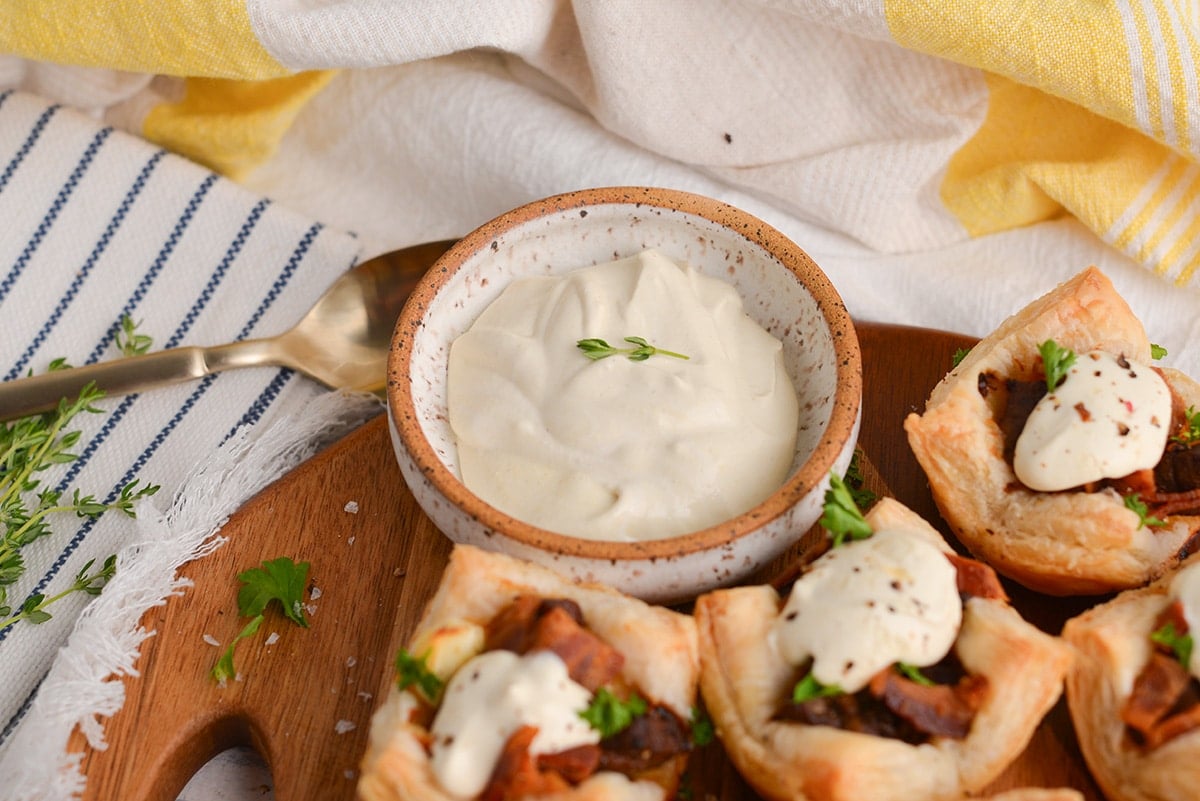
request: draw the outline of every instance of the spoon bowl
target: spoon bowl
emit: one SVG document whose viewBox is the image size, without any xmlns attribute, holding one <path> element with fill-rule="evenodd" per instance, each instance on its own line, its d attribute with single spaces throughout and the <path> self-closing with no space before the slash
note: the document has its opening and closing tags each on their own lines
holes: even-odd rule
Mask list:
<svg viewBox="0 0 1200 801">
<path fill-rule="evenodd" d="M 75 398 L 91 382 L 108 395 L 132 393 L 198 378 L 217 372 L 238 367 L 271 366 L 294 369 L 331 388 L 381 393 L 384 388 L 388 353 L 394 325 L 403 305 L 423 273 L 454 241 L 439 241 L 414 246 L 371 258 L 339 276 L 295 326 L 280 335 L 214 346 L 186 346 L 36 375 L 0 383 L 0 420 L 10 420 L 55 409 L 62 398 Z"/>
</svg>

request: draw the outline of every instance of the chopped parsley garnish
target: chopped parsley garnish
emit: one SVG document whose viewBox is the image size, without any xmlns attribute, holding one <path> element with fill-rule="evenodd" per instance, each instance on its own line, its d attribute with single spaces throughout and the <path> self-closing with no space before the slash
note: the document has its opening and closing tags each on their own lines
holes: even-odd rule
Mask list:
<svg viewBox="0 0 1200 801">
<path fill-rule="evenodd" d="M 831 472 L 830 479 L 830 486 L 825 495 L 824 510 L 819 522 L 831 535 L 832 547 L 839 547 L 848 536 L 851 540 L 864 539 L 870 536 L 873 532 L 856 503 L 850 489 L 842 479 Z"/>
<path fill-rule="evenodd" d="M 604 738 L 610 737 L 622 731 L 630 725 L 637 716 L 645 715 L 647 708 L 647 702 L 635 692 L 627 699 L 623 700 L 604 687 L 600 687 L 596 692 L 587 708 L 579 713 L 581 717 Z"/>
<path fill-rule="evenodd" d="M 793 687 L 792 702 L 799 703 L 818 698 L 840 695 L 843 691 L 836 685 L 824 685 L 815 678 L 810 671 Z"/>
<path fill-rule="evenodd" d="M 1176 659 L 1185 667 L 1189 667 L 1194 644 L 1191 634 L 1178 634 L 1173 622 L 1169 621 L 1160 628 L 1151 633 L 1150 638 L 1152 642 L 1168 648 L 1172 651 Z"/>
<path fill-rule="evenodd" d="M 413 686 L 431 703 L 435 702 L 443 688 L 444 682 L 428 668 L 425 654 L 418 658 L 402 647 L 398 652 L 395 660 L 398 688 L 404 690 Z"/>
<path fill-rule="evenodd" d="M 1076 354 L 1069 349 L 1059 347 L 1053 340 L 1047 340 L 1037 347 L 1042 358 L 1048 392 L 1053 392 L 1065 378 L 1069 370 L 1074 364 L 1076 360 Z"/>
<path fill-rule="evenodd" d="M 1165 521 L 1149 514 L 1148 506 L 1140 497 L 1136 492 L 1123 497 L 1125 507 L 1138 514 L 1138 527 L 1160 527 L 1166 525 Z"/>
</svg>

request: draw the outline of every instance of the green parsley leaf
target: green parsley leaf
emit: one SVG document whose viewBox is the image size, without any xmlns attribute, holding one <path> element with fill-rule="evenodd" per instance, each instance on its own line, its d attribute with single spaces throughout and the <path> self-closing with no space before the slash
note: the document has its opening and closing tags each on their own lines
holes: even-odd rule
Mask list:
<svg viewBox="0 0 1200 801">
<path fill-rule="evenodd" d="M 1167 349 L 1155 343 L 1151 343 L 1151 358 L 1154 360 L 1160 360 L 1168 355 Z"/>
<path fill-rule="evenodd" d="M 1053 392 L 1065 378 L 1071 366 L 1075 363 L 1076 354 L 1069 349 L 1061 348 L 1052 340 L 1047 340 L 1037 347 L 1042 358 L 1048 392 Z"/>
<path fill-rule="evenodd" d="M 409 653 L 404 647 L 398 651 L 395 661 L 398 687 L 402 690 L 415 686 L 426 699 L 432 703 L 436 701 L 444 686 L 444 682 L 427 667 L 426 656 L 417 657 Z"/>
<path fill-rule="evenodd" d="M 970 348 L 957 348 L 952 357 L 952 367 L 957 367 L 970 352 Z"/>
<path fill-rule="evenodd" d="M 845 482 L 855 504 L 860 509 L 870 506 L 877 499 L 877 495 L 865 487 L 865 479 L 862 473 L 861 461 L 863 454 L 861 449 L 857 448 L 853 453 L 851 461 L 845 475 Z"/>
<path fill-rule="evenodd" d="M 263 614 L 257 614 L 233 639 L 210 673 L 213 679 L 219 682 L 223 682 L 235 679 L 237 675 L 233 659 L 235 646 L 239 642 L 251 636 L 257 632 L 264 619 Z"/>
<path fill-rule="evenodd" d="M 843 692 L 837 685 L 824 685 L 815 678 L 810 671 L 794 686 L 792 696 L 793 702 L 800 703 L 817 698 L 828 697 L 841 694 Z"/>
<path fill-rule="evenodd" d="M 1125 507 L 1136 513 L 1139 516 L 1138 527 L 1160 527 L 1166 525 L 1165 521 L 1149 515 L 1148 505 L 1141 500 L 1140 496 L 1136 492 L 1124 497 L 1124 503 Z"/>
<path fill-rule="evenodd" d="M 1194 644 L 1193 637 L 1189 634 L 1179 634 L 1176 630 L 1173 622 L 1169 621 L 1160 628 L 1151 633 L 1150 637 L 1151 641 L 1171 649 L 1176 658 L 1185 668 L 1189 667 Z"/>
<path fill-rule="evenodd" d="M 299 626 L 307 628 L 308 624 L 303 607 L 303 594 L 306 587 L 310 565 L 308 561 L 297 563 L 287 557 L 262 562 L 262 568 L 252 568 L 239 574 L 238 578 L 243 584 L 237 597 L 240 617 L 251 617 L 262 613 L 271 600 L 278 600 L 285 615 Z"/>
<path fill-rule="evenodd" d="M 622 731 L 630 725 L 635 718 L 645 714 L 647 709 L 646 701 L 635 692 L 626 700 L 622 700 L 605 687 L 601 687 L 596 692 L 587 708 L 579 713 L 584 720 L 604 738 L 610 737 Z"/>
<path fill-rule="evenodd" d="M 847 537 L 851 539 L 865 539 L 873 533 L 844 481 L 835 474 L 831 473 L 829 489 L 825 493 L 824 511 L 819 521 L 822 526 L 830 533 L 833 547 L 839 547 Z"/>
</svg>

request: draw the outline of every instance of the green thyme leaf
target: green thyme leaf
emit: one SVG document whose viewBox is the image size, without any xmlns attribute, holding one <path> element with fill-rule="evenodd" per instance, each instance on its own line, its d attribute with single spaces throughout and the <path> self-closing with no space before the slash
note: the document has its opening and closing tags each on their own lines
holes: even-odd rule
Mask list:
<svg viewBox="0 0 1200 801">
<path fill-rule="evenodd" d="M 840 547 L 848 536 L 852 540 L 867 538 L 873 533 L 844 481 L 835 474 L 831 472 L 829 489 L 825 493 L 823 513 L 819 523 L 830 533 L 833 547 Z"/>
<path fill-rule="evenodd" d="M 1125 507 L 1136 513 L 1139 519 L 1138 527 L 1160 527 L 1166 525 L 1165 521 L 1149 515 L 1148 505 L 1140 499 L 1140 495 L 1133 493 L 1124 497 L 1124 503 Z"/>
<path fill-rule="evenodd" d="M 622 731 L 630 725 L 635 718 L 646 713 L 647 707 L 646 701 L 635 692 L 626 700 L 622 700 L 605 687 L 601 687 L 596 692 L 587 708 L 579 713 L 584 720 L 604 738 L 610 737 Z"/>
<path fill-rule="evenodd" d="M 1042 358 L 1048 392 L 1053 392 L 1065 378 L 1071 366 L 1075 363 L 1076 355 L 1073 351 L 1060 347 L 1052 340 L 1047 340 L 1037 347 Z"/>
<path fill-rule="evenodd" d="M 1152 642 L 1168 648 L 1172 651 L 1175 657 L 1185 668 L 1189 667 L 1194 644 L 1194 640 L 1190 634 L 1179 634 L 1173 622 L 1169 621 L 1160 628 L 1151 633 L 1150 638 Z"/>
<path fill-rule="evenodd" d="M 815 678 L 810 671 L 794 686 L 792 696 L 793 702 L 800 703 L 817 698 L 828 697 L 841 694 L 843 692 L 837 685 L 824 685 Z"/>
<path fill-rule="evenodd" d="M 118 329 L 114 337 L 114 342 L 125 357 L 140 355 L 148 352 L 153 343 L 152 337 L 138 332 L 141 321 L 135 322 L 130 315 L 126 313 L 120 319 Z"/>
<path fill-rule="evenodd" d="M 398 652 L 395 661 L 398 687 L 402 690 L 415 686 L 430 703 L 436 702 L 444 686 L 444 682 L 428 668 L 425 655 L 417 658 L 402 647 Z"/>
<path fill-rule="evenodd" d="M 605 340 L 598 338 L 589 338 L 578 340 L 576 345 L 588 359 L 598 360 L 619 354 L 625 355 L 630 361 L 645 361 L 653 355 L 667 356 L 685 360 L 691 358 L 686 355 L 652 346 L 642 337 L 630 336 L 623 338 L 625 342 L 635 346 L 631 348 L 617 348 L 609 345 Z"/>
</svg>

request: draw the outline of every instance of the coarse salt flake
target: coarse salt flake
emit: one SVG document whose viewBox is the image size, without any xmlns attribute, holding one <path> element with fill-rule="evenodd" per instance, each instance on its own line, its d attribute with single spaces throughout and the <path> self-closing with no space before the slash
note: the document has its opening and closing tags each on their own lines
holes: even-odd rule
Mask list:
<svg viewBox="0 0 1200 801">
<path fill-rule="evenodd" d="M 357 514 L 359 510 L 359 505 L 357 501 L 350 500 L 346 503 L 344 507 L 344 511 L 351 514 Z"/>
<path fill-rule="evenodd" d="M 266 639 L 265 641 L 265 645 L 269 646 L 274 644 L 279 640 L 280 636 L 277 632 L 272 631 Z"/>
<path fill-rule="evenodd" d="M 204 642 L 212 646 L 219 647 L 221 642 L 211 635 L 206 632 L 203 636 Z"/>
<path fill-rule="evenodd" d="M 356 724 L 350 720 L 342 719 L 335 724 L 335 732 L 338 734 L 344 734 L 354 730 L 356 728 Z"/>
</svg>

